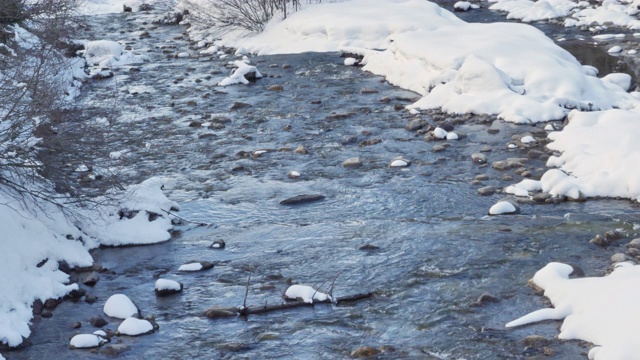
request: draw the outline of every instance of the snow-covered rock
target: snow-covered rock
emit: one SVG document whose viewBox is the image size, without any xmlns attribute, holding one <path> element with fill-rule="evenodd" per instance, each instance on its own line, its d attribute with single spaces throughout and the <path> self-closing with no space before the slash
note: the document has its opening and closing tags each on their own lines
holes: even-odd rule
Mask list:
<svg viewBox="0 0 640 360">
<path fill-rule="evenodd" d="M 443 129 L 439 127 L 436 127 L 432 132 L 433 136 L 438 139 L 446 139 L 448 132 Z"/>
<path fill-rule="evenodd" d="M 180 282 L 168 279 L 158 279 L 155 284 L 155 292 L 157 296 L 166 296 L 178 293 L 183 290 L 183 284 Z"/>
<path fill-rule="evenodd" d="M 97 335 L 91 334 L 78 334 L 73 337 L 70 341 L 69 346 L 71 349 L 92 348 L 98 347 L 104 344 L 105 340 Z"/>
<path fill-rule="evenodd" d="M 473 4 L 467 1 L 457 1 L 453 6 L 454 10 L 457 11 L 467 11 L 473 9 L 479 9 L 479 5 Z"/>
<path fill-rule="evenodd" d="M 516 214 L 520 212 L 520 209 L 513 203 L 509 201 L 499 201 L 499 202 L 495 204 L 491 207 L 489 211 L 489 215 L 497 215 L 512 214 Z"/>
<path fill-rule="evenodd" d="M 394 159 L 389 165 L 389 167 L 396 168 L 402 168 L 410 166 L 411 162 L 409 160 L 402 158 L 396 158 L 398 159 Z"/>
<path fill-rule="evenodd" d="M 115 67 L 151 61 L 149 57 L 145 55 L 136 55 L 129 51 L 125 51 L 122 45 L 117 42 L 109 40 L 97 40 L 95 41 L 89 41 L 85 43 L 85 51 L 84 56 L 87 62 L 91 66 L 95 66 L 98 68 Z"/>
<path fill-rule="evenodd" d="M 104 306 L 103 310 L 106 315 L 114 318 L 125 319 L 130 317 L 135 314 L 139 314 L 139 309 L 126 295 L 122 294 L 115 294 L 110 297 L 106 302 Z"/>
<path fill-rule="evenodd" d="M 332 300 L 331 296 L 327 294 L 318 291 L 310 286 L 304 285 L 292 285 L 286 290 L 285 294 L 285 298 L 292 300 L 296 300 L 299 299 L 306 303 L 312 303 L 315 301 L 323 301 Z"/>
<path fill-rule="evenodd" d="M 262 78 L 262 75 L 255 66 L 249 65 L 242 61 L 234 61 L 233 63 L 237 68 L 232 74 L 232 75 L 222 80 L 218 85 L 221 86 L 227 86 L 237 84 L 249 84 L 250 81 L 246 77 Z"/>
<path fill-rule="evenodd" d="M 184 272 L 188 272 L 201 271 L 208 270 L 214 267 L 214 264 L 210 262 L 202 261 L 194 261 L 184 264 L 179 267 L 178 271 Z"/>
<path fill-rule="evenodd" d="M 154 327 L 152 323 L 144 319 L 140 319 L 129 317 L 124 320 L 117 329 L 117 333 L 124 335 L 135 336 L 148 334 L 154 331 Z"/>
<path fill-rule="evenodd" d="M 345 58 L 344 63 L 345 66 L 353 66 L 358 64 L 358 60 L 354 58 L 350 57 L 346 57 L 348 58 Z"/>
</svg>

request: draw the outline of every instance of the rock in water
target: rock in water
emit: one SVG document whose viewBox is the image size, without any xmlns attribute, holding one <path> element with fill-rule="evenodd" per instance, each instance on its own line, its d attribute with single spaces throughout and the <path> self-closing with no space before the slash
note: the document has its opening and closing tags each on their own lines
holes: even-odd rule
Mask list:
<svg viewBox="0 0 640 360">
<path fill-rule="evenodd" d="M 318 201 L 325 199 L 325 196 L 318 194 L 313 194 L 311 195 L 300 195 L 290 198 L 284 200 L 280 202 L 280 204 L 285 205 L 295 205 L 308 203 Z"/>
<path fill-rule="evenodd" d="M 155 284 L 155 292 L 157 296 L 166 296 L 178 293 L 182 291 L 184 287 L 182 283 L 173 280 L 165 279 L 158 279 Z"/>
</svg>

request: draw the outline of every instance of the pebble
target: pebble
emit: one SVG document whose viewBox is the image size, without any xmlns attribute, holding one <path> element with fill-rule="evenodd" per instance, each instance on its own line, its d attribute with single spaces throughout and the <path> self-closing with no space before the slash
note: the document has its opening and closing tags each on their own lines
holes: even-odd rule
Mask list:
<svg viewBox="0 0 640 360">
<path fill-rule="evenodd" d="M 292 171 L 288 173 L 288 178 L 292 179 L 296 179 L 300 177 L 302 175 L 297 171 Z"/>
<path fill-rule="evenodd" d="M 362 94 L 373 94 L 378 93 L 378 90 L 369 88 L 364 88 L 360 90 L 361 95 Z"/>
<path fill-rule="evenodd" d="M 427 121 L 421 118 L 410 120 L 404 128 L 408 131 L 416 131 L 428 125 Z"/>
<path fill-rule="evenodd" d="M 432 152 L 436 153 L 444 151 L 446 148 L 445 146 L 439 145 L 434 145 L 431 150 Z"/>
<path fill-rule="evenodd" d="M 529 336 L 528 336 L 523 339 L 523 343 L 525 347 L 532 347 L 536 348 L 541 347 L 548 345 L 550 341 L 546 338 L 542 336 L 538 335 L 531 335 Z"/>
<path fill-rule="evenodd" d="M 294 151 L 294 153 L 299 154 L 308 154 L 308 152 L 306 148 L 304 146 L 300 145 Z"/>
<path fill-rule="evenodd" d="M 342 165 L 345 168 L 353 168 L 360 167 L 362 164 L 360 157 L 352 157 L 354 158 L 350 158 L 344 161 Z"/>
<path fill-rule="evenodd" d="M 89 323 L 93 326 L 99 328 L 101 328 L 108 324 L 108 323 L 103 317 L 99 316 L 95 316 L 91 318 L 90 317 Z"/>
<path fill-rule="evenodd" d="M 627 261 L 628 259 L 626 255 L 622 253 L 617 253 L 611 256 L 611 262 L 614 263 L 618 263 Z"/>
<path fill-rule="evenodd" d="M 226 245 L 225 241 L 221 239 L 216 239 L 218 240 L 214 240 L 212 244 L 211 243 L 210 248 L 215 249 L 224 249 Z"/>
<path fill-rule="evenodd" d="M 486 174 L 481 174 L 477 175 L 474 179 L 475 180 L 481 181 L 485 181 L 489 180 L 489 176 Z"/>
<path fill-rule="evenodd" d="M 494 194 L 495 192 L 495 188 L 491 186 L 484 186 L 486 187 L 479 188 L 477 191 L 480 196 L 489 196 Z"/>
<path fill-rule="evenodd" d="M 85 298 L 85 302 L 89 303 L 87 304 L 92 304 L 94 303 L 98 300 L 97 297 L 91 294 L 87 294 Z"/>
<path fill-rule="evenodd" d="M 502 171 L 509 169 L 509 164 L 505 161 L 497 161 L 492 164 L 492 168 Z"/>
<path fill-rule="evenodd" d="M 485 164 L 487 161 L 487 159 L 485 155 L 481 153 L 473 153 L 471 156 L 473 162 L 477 164 Z"/>
<path fill-rule="evenodd" d="M 294 197 L 283 200 L 279 203 L 282 205 L 296 205 L 305 204 L 307 203 L 319 201 L 325 199 L 325 196 L 318 194 L 304 194 L 302 195 L 298 195 Z"/>
<path fill-rule="evenodd" d="M 477 305 L 485 305 L 489 303 L 498 303 L 499 301 L 499 299 L 492 295 L 487 293 L 482 293 L 484 294 L 480 295 L 476 302 Z"/>
<path fill-rule="evenodd" d="M 100 279 L 99 275 L 95 272 L 89 272 L 91 273 L 84 274 L 82 277 L 81 282 L 85 285 L 93 287 L 99 280 Z"/>
<path fill-rule="evenodd" d="M 281 85 L 271 85 L 268 89 L 268 90 L 276 92 L 280 92 L 284 90 L 284 87 Z"/>
<path fill-rule="evenodd" d="M 356 349 L 352 351 L 350 355 L 354 358 L 358 358 L 371 357 L 379 354 L 380 350 L 377 349 L 369 346 L 365 346 Z"/>
</svg>

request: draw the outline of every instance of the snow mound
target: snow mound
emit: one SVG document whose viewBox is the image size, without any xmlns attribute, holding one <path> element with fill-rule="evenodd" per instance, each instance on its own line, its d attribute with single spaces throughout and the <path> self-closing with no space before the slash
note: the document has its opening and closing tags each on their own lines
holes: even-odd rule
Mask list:
<svg viewBox="0 0 640 360">
<path fill-rule="evenodd" d="M 589 360 L 620 360 L 637 359 L 640 352 L 640 314 L 635 310 L 640 300 L 640 289 L 636 286 L 640 279 L 640 266 L 621 262 L 609 276 L 568 279 L 574 267 L 560 263 L 550 263 L 536 273 L 532 280 L 538 286 L 545 290 L 544 294 L 553 304 L 554 308 L 538 310 L 508 323 L 506 327 L 513 327 L 546 320 L 564 320 L 558 338 L 563 340 L 578 339 L 593 343 L 596 346 L 589 351 Z"/>
<path fill-rule="evenodd" d="M 169 290 L 180 291 L 182 288 L 179 282 L 173 280 L 165 279 L 158 279 L 155 284 L 155 290 Z"/>
<path fill-rule="evenodd" d="M 126 295 L 120 294 L 115 294 L 110 297 L 105 304 L 103 310 L 106 315 L 115 318 L 124 319 L 128 318 L 133 315 L 139 313 L 139 309 L 137 307 Z"/>
<path fill-rule="evenodd" d="M 103 344 L 104 340 L 100 337 L 96 335 L 92 334 L 78 334 L 73 337 L 70 341 L 69 347 L 74 348 L 92 348 L 97 347 Z"/>
<path fill-rule="evenodd" d="M 488 24 L 466 23 L 435 4 L 421 0 L 352 0 L 354 1 L 310 5 L 282 21 L 273 19 L 261 34 L 245 38 L 226 36 L 218 43 L 260 54 L 297 53 L 309 51 L 344 51 L 365 56 L 361 62 L 364 70 L 385 76 L 390 83 L 421 94 L 423 98 L 409 107 L 416 109 L 440 109 L 450 113 L 494 114 L 507 121 L 525 123 L 562 119 L 571 109 L 602 110 L 614 108 L 629 109 L 639 105 L 639 101 L 622 89 L 609 86 L 589 72 L 569 53 L 558 46 L 540 31 L 528 25 L 511 23 L 494 23 Z"/>
<path fill-rule="evenodd" d="M 250 81 L 246 78 L 246 75 L 253 73 L 255 78 L 262 78 L 262 75 L 255 66 L 249 65 L 243 61 L 236 61 L 233 63 L 237 68 L 232 75 L 222 80 L 218 85 L 221 86 L 227 86 L 237 84 L 249 84 Z"/>
<path fill-rule="evenodd" d="M 85 43 L 85 52 L 84 57 L 89 65 L 101 68 L 110 67 L 116 67 L 150 61 L 149 57 L 145 55 L 136 55 L 129 51 L 125 51 L 121 44 L 117 42 L 108 40 L 98 40 L 94 41 L 89 41 Z"/>
<path fill-rule="evenodd" d="M 327 294 L 318 291 L 310 286 L 304 285 L 292 285 L 286 290 L 285 294 L 285 298 L 293 300 L 300 299 L 306 303 L 313 303 L 314 300 L 323 301 L 332 300 L 331 296 Z"/>
<path fill-rule="evenodd" d="M 500 201 L 492 206 L 489 211 L 489 215 L 493 215 L 514 214 L 518 212 L 518 210 L 516 206 L 512 203 L 508 201 Z"/>
<path fill-rule="evenodd" d="M 153 325 L 147 320 L 130 317 L 124 320 L 120 325 L 117 330 L 118 333 L 123 335 L 136 336 L 145 334 L 149 333 L 153 331 Z"/>
<path fill-rule="evenodd" d="M 195 263 L 190 263 L 181 265 L 178 270 L 178 271 L 187 272 L 191 272 L 200 271 L 203 267 L 203 265 L 202 264 L 198 262 L 193 262 Z"/>
<path fill-rule="evenodd" d="M 619 197 L 640 200 L 640 169 L 634 165 L 640 163 L 640 143 L 636 140 L 640 135 L 640 113 L 633 111 L 610 110 L 606 111 L 586 113 L 576 111 L 569 113 L 569 123 L 562 131 L 552 132 L 547 136 L 553 141 L 546 147 L 563 153 L 559 156 L 548 159 L 547 166 L 559 166 L 560 170 L 551 168 L 541 177 L 541 190 L 556 195 L 563 195 L 577 199 L 582 194 L 587 197 Z"/>
</svg>

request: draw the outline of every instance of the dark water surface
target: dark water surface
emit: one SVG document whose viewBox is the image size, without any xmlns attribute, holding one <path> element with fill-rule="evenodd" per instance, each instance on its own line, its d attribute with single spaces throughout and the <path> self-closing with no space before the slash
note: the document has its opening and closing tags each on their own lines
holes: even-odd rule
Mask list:
<svg viewBox="0 0 640 360">
<path fill-rule="evenodd" d="M 534 333 L 552 339 L 559 324 L 555 321 L 507 331 L 503 324 L 547 304 L 526 285 L 528 279 L 550 261 L 570 262 L 583 268 L 588 275 L 600 276 L 609 264 L 609 257 L 621 247 L 602 249 L 587 242 L 596 234 L 619 227 L 630 236 L 636 235 L 637 211 L 626 201 L 605 200 L 553 205 L 522 205 L 521 215 L 488 218 L 486 212 L 502 195 L 479 197 L 472 179 L 480 173 L 491 177 L 482 184 L 501 188 L 521 179 L 513 173 L 514 181 L 502 181 L 503 172 L 471 163 L 471 154 L 490 145 L 489 162 L 525 156 L 527 150 L 504 151 L 512 135 L 538 129 L 495 122 L 499 134 L 487 134 L 488 125 L 474 118 L 455 129 L 466 136 L 438 154 L 430 151 L 434 144 L 403 128 L 412 115 L 393 109 L 396 104 L 406 105 L 415 94 L 394 88 L 378 77 L 344 65 L 337 54 L 307 54 L 251 58 L 266 77 L 253 84 L 221 88 L 214 85 L 228 73 L 224 60 L 205 58 L 180 59 L 167 56 L 191 49 L 181 26 L 152 27 L 146 14 L 116 14 L 92 18 L 87 39 L 131 39 L 133 49 L 149 55 L 152 61 L 139 67 L 140 72 L 119 69 L 115 78 L 88 84 L 82 100 L 87 112 L 76 121 L 93 122 L 92 113 L 114 108 L 108 126 L 98 121 L 94 129 L 110 141 L 105 145 L 95 144 L 95 168 L 118 173 L 127 184 L 156 175 L 166 176 L 168 196 L 181 203 L 181 217 L 217 225 L 209 228 L 181 226 L 182 234 L 169 242 L 153 246 L 96 250 L 93 257 L 115 274 L 103 274 L 95 287 L 86 290 L 100 299 L 95 304 L 63 302 L 49 319 L 36 320 L 30 348 L 5 354 L 8 359 L 102 359 L 108 356 L 85 350 L 68 350 L 68 339 L 76 332 L 69 325 L 80 320 L 83 334 L 96 331 L 87 321 L 101 312 L 108 296 L 123 292 L 160 324 L 160 331 L 148 336 L 118 338 L 131 349 L 117 357 L 124 359 L 265 359 L 343 359 L 360 346 L 389 347 L 379 358 L 458 359 L 526 358 L 540 353 L 522 346 L 521 339 Z M 243 318 L 209 320 L 202 315 L 209 306 L 239 306 L 243 302 L 246 280 L 252 274 L 248 305 L 277 304 L 287 286 L 286 280 L 325 287 L 336 277 L 336 296 L 374 291 L 375 297 L 346 306 L 323 305 Z M 552 340 L 550 346 L 558 359 L 586 358 L 587 347 L 578 343 Z M 157 276 L 184 282 L 183 294 L 157 299 L 152 290 Z M 218 263 L 213 270 L 192 274 L 178 274 L 177 267 L 194 258 Z M 279 201 L 297 194 L 325 194 L 324 201 L 293 207 L 281 206 Z M 230 118 L 223 128 L 212 130 L 187 126 L 194 120 L 208 122 L 214 115 Z M 399 156 L 412 160 L 411 168 L 389 169 L 389 161 Z M 500 302 L 477 306 L 473 305 L 483 292 L 495 296 Z M 359 155 L 364 166 L 345 170 L 341 162 Z M 109 160 L 109 151 L 130 150 L 126 160 Z M 207 248 L 214 239 L 225 239 L 228 248 L 221 251 Z M 534 174 L 541 175 L 544 162 L 539 160 L 526 164 Z M 260 149 L 273 150 L 256 158 L 236 155 Z M 249 108 L 230 112 L 232 103 L 239 101 L 253 105 Z M 290 170 L 302 172 L 300 180 L 287 179 Z M 381 143 L 360 147 L 359 142 L 381 138 Z M 148 29 L 152 38 L 137 40 L 137 34 Z M 285 87 L 281 93 L 266 90 L 275 83 Z M 291 151 L 302 144 L 309 154 L 296 154 Z M 365 244 L 376 245 L 379 250 L 359 250 Z M 120 321 L 113 319 L 107 327 L 115 331 Z M 378 93 L 360 94 L 362 88 L 376 89 Z M 350 115 L 345 118 L 326 118 L 333 113 Z M 73 122 L 63 130 L 74 131 Z"/>
</svg>

